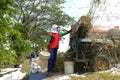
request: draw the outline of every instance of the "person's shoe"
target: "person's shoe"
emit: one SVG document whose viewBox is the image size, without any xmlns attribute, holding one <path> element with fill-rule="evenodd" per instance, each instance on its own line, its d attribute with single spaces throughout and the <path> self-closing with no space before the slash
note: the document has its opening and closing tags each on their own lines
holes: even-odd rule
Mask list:
<svg viewBox="0 0 120 80">
<path fill-rule="evenodd" d="M 52 72 L 48 72 L 47 76 L 50 77 L 52 76 Z"/>
</svg>

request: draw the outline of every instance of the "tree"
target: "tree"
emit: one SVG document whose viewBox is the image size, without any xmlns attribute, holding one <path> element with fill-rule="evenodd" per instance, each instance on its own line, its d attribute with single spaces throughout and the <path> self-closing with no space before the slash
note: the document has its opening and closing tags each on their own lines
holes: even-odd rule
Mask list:
<svg viewBox="0 0 120 80">
<path fill-rule="evenodd" d="M 48 31 L 51 27 L 52 24 L 56 24 L 60 26 L 63 26 L 68 25 L 73 23 L 71 22 L 75 21 L 61 10 L 63 7 L 60 5 L 62 4 L 66 1 L 62 0 L 15 0 L 18 5 L 21 12 L 18 15 L 14 16 L 14 19 L 17 21 L 21 22 L 24 25 L 22 26 L 16 26 L 15 29 L 19 30 L 22 34 L 22 36 L 26 39 L 30 40 L 34 43 L 32 44 L 36 44 L 39 46 L 33 46 L 38 48 L 34 48 L 32 49 L 37 49 L 37 51 L 41 49 L 39 48 L 44 48 L 45 45 L 46 47 L 45 40 L 47 36 L 48 32 Z"/>
<path fill-rule="evenodd" d="M 8 36 L 8 35 L 12 30 L 13 32 L 13 30 L 10 25 L 10 17 L 12 16 L 13 12 L 11 12 L 15 10 L 9 7 L 10 5 L 11 7 L 14 6 L 13 0 L 5 1 L 6 0 L 1 0 L 0 5 L 1 5 L 0 8 L 0 28 L 1 26 L 0 33 L 0 58 L 1 56 L 0 60 L 1 64 L 13 64 L 15 60 L 16 54 L 16 52 L 14 50 L 10 49 L 10 40 Z M 4 67 L 4 65 L 0 65 L 0 67 Z"/>
<path fill-rule="evenodd" d="M 0 68 L 3 67 L 5 67 L 6 63 L 8 65 L 14 65 L 14 63 L 18 60 L 19 56 L 17 51 L 16 46 L 18 47 L 21 46 L 25 46 L 22 48 L 27 48 L 30 46 L 27 44 L 31 42 L 29 41 L 27 41 L 22 38 L 21 34 L 18 30 L 14 29 L 13 25 L 15 24 L 14 20 L 12 19 L 13 15 L 17 14 L 18 9 L 16 8 L 18 8 L 16 4 L 15 5 L 14 0 L 8 0 L 10 1 L 5 0 L 1 0 L 0 3 L 1 7 L 0 5 Z M 26 49 L 20 49 L 19 52 L 21 51 L 22 52 L 26 52 Z M 23 43 L 23 44 L 20 43 L 24 42 Z M 29 50 L 28 48 L 27 52 Z M 28 45 L 25 45 L 26 44 Z"/>
</svg>

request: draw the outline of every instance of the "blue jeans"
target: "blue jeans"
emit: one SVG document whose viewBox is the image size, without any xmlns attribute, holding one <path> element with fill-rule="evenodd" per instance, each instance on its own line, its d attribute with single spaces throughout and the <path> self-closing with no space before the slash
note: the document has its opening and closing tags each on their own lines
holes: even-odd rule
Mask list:
<svg viewBox="0 0 120 80">
<path fill-rule="evenodd" d="M 50 57 L 48 61 L 48 72 L 52 72 L 54 68 L 55 62 L 56 62 L 57 52 L 58 48 L 51 48 L 50 51 Z"/>
</svg>

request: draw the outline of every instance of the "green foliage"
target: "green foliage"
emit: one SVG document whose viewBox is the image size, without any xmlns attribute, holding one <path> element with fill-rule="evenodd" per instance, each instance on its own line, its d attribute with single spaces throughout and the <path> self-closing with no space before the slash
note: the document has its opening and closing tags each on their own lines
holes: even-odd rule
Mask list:
<svg viewBox="0 0 120 80">
<path fill-rule="evenodd" d="M 0 65 L 0 68 L 3 67 L 1 68 L 5 67 L 6 63 L 8 65 L 13 65 L 15 61 L 17 56 L 16 57 L 16 52 L 13 50 L 4 50 L 0 52 L 0 58 L 1 56 L 0 61 L 0 63 L 1 61 L 3 65 Z"/>
<path fill-rule="evenodd" d="M 14 42 L 16 40 L 22 39 L 21 38 L 21 33 L 17 30 L 13 29 L 9 32 L 9 36 L 10 40 Z"/>
<path fill-rule="evenodd" d="M 29 40 L 22 39 L 24 38 L 20 35 L 23 34 L 18 30 L 13 27 L 14 23 L 15 25 L 15 20 L 12 19 L 13 16 L 17 14 L 15 13 L 20 13 L 16 11 L 19 11 L 18 8 L 17 4 L 15 4 L 14 0 L 1 0 L 0 3 L 1 7 L 0 5 L 0 27 L 1 25 L 0 34 L 0 58 L 1 56 L 0 61 L 0 68 L 4 68 L 6 64 L 7 65 L 14 65 L 17 60 L 18 62 L 18 58 L 23 59 L 24 56 L 26 59 L 27 54 L 30 53 L 31 43 Z"/>
<path fill-rule="evenodd" d="M 17 62 L 22 61 L 24 61 L 29 54 L 30 54 L 31 50 L 31 42 L 28 40 L 18 40 L 14 41 L 13 49 L 16 51 L 17 59 L 16 57 Z"/>
<path fill-rule="evenodd" d="M 2 39 L 3 38 L 1 32 L 0 34 L 0 42 Z"/>
</svg>

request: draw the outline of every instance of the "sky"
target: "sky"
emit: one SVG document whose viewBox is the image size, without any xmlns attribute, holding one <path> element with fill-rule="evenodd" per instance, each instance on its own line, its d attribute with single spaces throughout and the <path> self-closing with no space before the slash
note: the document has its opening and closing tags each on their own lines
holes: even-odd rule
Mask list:
<svg viewBox="0 0 120 80">
<path fill-rule="evenodd" d="M 95 12 L 95 17 L 97 17 L 97 18 L 93 23 L 93 25 L 97 25 L 102 27 L 103 28 L 107 29 L 114 28 L 114 26 L 120 26 L 120 17 L 119 19 L 120 15 L 120 0 L 106 0 L 106 2 L 104 5 L 103 1 L 97 8 Z M 63 10 L 65 13 L 72 17 L 74 17 L 75 20 L 78 21 L 80 17 L 87 14 L 89 10 L 90 6 L 90 4 L 92 0 L 64 0 L 67 2 L 62 5 L 65 7 Z M 66 39 L 64 41 L 60 41 L 60 45 L 59 50 L 61 52 L 65 52 L 69 47 L 69 34 L 63 37 Z"/>
<path fill-rule="evenodd" d="M 97 21 L 93 23 L 96 24 L 100 25 L 100 24 L 109 28 L 113 28 L 115 26 L 120 26 L 120 17 L 119 19 L 120 15 L 120 0 L 106 0 L 106 1 L 105 5 L 104 3 L 101 3 L 99 7 L 98 7 L 95 15 L 100 17 L 98 18 L 100 19 L 96 20 Z"/>
<path fill-rule="evenodd" d="M 64 0 L 67 2 L 63 4 L 64 7 L 66 7 L 62 10 L 70 16 L 73 17 L 75 17 L 75 19 L 77 22 L 82 15 L 86 15 L 87 11 L 88 12 L 90 5 L 90 1 L 92 0 Z"/>
</svg>

